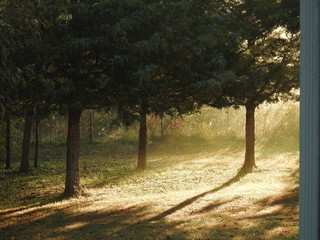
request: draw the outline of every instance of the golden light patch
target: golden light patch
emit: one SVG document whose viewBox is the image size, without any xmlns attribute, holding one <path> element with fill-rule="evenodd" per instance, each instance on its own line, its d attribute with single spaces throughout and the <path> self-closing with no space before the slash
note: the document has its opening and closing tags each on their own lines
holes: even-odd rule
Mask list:
<svg viewBox="0 0 320 240">
<path fill-rule="evenodd" d="M 282 206 L 280 205 L 277 205 L 273 206 L 269 206 L 263 209 L 262 209 L 256 213 L 257 218 L 258 217 L 260 216 L 264 217 L 262 216 L 267 216 L 271 214 L 281 210 L 282 208 Z"/>
<path fill-rule="evenodd" d="M 86 222 L 76 222 L 65 226 L 61 229 L 62 231 L 65 230 L 70 230 L 79 228 L 84 226 L 88 223 Z"/>
</svg>

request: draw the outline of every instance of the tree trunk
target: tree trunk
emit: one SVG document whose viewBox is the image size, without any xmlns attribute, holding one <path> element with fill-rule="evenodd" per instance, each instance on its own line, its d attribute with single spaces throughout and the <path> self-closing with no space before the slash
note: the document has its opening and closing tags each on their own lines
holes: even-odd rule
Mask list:
<svg viewBox="0 0 320 240">
<path fill-rule="evenodd" d="M 246 122 L 245 133 L 246 143 L 245 160 L 244 164 L 241 170 L 244 174 L 253 172 L 253 167 L 256 167 L 255 160 L 255 110 L 256 106 L 252 104 L 248 105 L 246 105 Z"/>
<path fill-rule="evenodd" d="M 34 151 L 35 149 L 34 156 L 34 168 L 37 168 L 38 166 L 38 158 L 39 142 L 39 121 L 40 121 L 38 117 L 36 115 L 35 124 L 35 147 Z"/>
<path fill-rule="evenodd" d="M 8 111 L 7 110 L 6 127 L 6 167 L 4 168 L 9 169 L 10 169 L 11 165 L 11 130 L 10 132 L 11 128 L 10 112 Z"/>
<path fill-rule="evenodd" d="M 140 114 L 140 120 L 139 139 L 138 160 L 138 163 L 137 168 L 141 170 L 145 169 L 146 167 L 146 153 L 147 135 L 147 126 L 146 122 L 147 112 L 147 107 L 143 106 L 142 105 L 142 110 Z"/>
<path fill-rule="evenodd" d="M 42 136 L 41 131 L 41 123 L 39 119 L 38 126 L 38 132 L 39 144 L 41 141 L 41 134 Z"/>
<path fill-rule="evenodd" d="M 23 137 L 22 152 L 20 170 L 20 172 L 25 173 L 27 173 L 29 169 L 29 158 L 30 146 L 32 129 L 32 125 L 33 111 L 29 109 L 27 109 L 25 115 L 25 124 Z"/>
<path fill-rule="evenodd" d="M 92 114 L 90 109 L 89 116 L 89 141 L 91 144 L 92 140 Z"/>
<path fill-rule="evenodd" d="M 80 134 L 80 119 L 82 111 L 80 110 L 75 110 L 69 109 L 68 118 L 68 125 L 67 148 L 67 159 L 66 174 L 65 191 L 65 195 L 69 196 L 73 196 L 79 194 L 81 189 L 80 188 L 80 181 L 79 158 Z"/>
</svg>

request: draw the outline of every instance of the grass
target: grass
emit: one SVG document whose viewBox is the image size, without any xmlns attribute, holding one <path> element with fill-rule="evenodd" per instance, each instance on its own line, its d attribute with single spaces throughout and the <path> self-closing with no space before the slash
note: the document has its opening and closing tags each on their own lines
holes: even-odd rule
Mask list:
<svg viewBox="0 0 320 240">
<path fill-rule="evenodd" d="M 0 240 L 24 239 L 37 240 L 44 239 L 57 240 L 82 239 L 93 240 L 98 239 L 117 240 L 124 239 L 163 240 L 167 239 L 180 240 L 201 240 L 214 239 L 221 240 L 298 239 L 298 147 L 279 148 L 279 144 L 275 145 L 257 144 L 257 160 L 258 170 L 231 184 L 225 184 L 236 175 L 243 162 L 244 150 L 244 142 L 240 139 L 217 137 L 212 140 L 188 137 L 177 139 L 156 140 L 148 147 L 148 168 L 144 171 L 135 171 L 136 159 L 136 145 L 118 141 L 103 143 L 83 143 L 81 147 L 82 154 L 81 163 L 81 180 L 86 192 L 84 196 L 64 200 L 60 196 L 63 190 L 65 163 L 65 145 L 52 143 L 42 144 L 40 168 L 31 170 L 27 175 L 17 173 L 18 163 L 14 161 L 12 170 L 0 170 Z"/>
</svg>

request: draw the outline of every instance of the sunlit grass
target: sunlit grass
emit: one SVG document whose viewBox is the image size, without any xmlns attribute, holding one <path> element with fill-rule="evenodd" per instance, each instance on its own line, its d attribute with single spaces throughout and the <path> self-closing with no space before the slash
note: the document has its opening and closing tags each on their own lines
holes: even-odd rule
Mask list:
<svg viewBox="0 0 320 240">
<path fill-rule="evenodd" d="M 18 178 L 19 182 L 11 182 L 19 191 L 14 193 L 23 199 L 9 197 L 0 213 L 2 233 L 5 240 L 22 235 L 26 239 L 164 239 L 224 239 L 277 239 L 291 239 L 287 236 L 296 237 L 298 228 L 297 189 L 296 179 L 292 175 L 298 167 L 297 153 L 285 153 L 257 158 L 258 169 L 230 186 L 213 193 L 209 193 L 188 202 L 191 199 L 198 195 L 216 188 L 233 177 L 241 166 L 244 152 L 240 150 L 232 152 L 231 157 L 226 155 L 230 146 L 216 150 L 208 143 L 197 152 L 185 154 L 180 150 L 185 146 L 179 146 L 175 155 L 158 154 L 157 150 L 149 153 L 149 168 L 144 172 L 134 170 L 135 161 L 134 154 L 130 157 L 120 156 L 114 160 L 105 156 L 103 143 L 95 145 L 97 157 L 93 159 L 89 155 L 82 158 L 82 168 L 83 183 L 88 195 L 73 199 L 60 201 L 52 204 L 44 204 L 46 198 L 56 201 L 59 193 L 63 190 L 63 165 L 59 159 L 56 163 L 42 163 L 43 169 L 35 170 L 28 176 L 11 174 L 11 180 Z M 26 204 L 26 209 L 13 208 Z M 187 200 L 180 208 L 174 208 Z M 39 197 L 43 202 L 35 200 Z"/>
<path fill-rule="evenodd" d="M 244 140 L 240 137 L 217 136 L 210 138 L 172 136 L 166 139 L 155 139 L 148 145 L 148 168 L 144 171 L 136 171 L 136 143 L 113 141 L 88 144 L 82 143 L 81 180 L 86 194 L 77 198 L 63 199 L 59 196 L 63 190 L 65 163 L 65 146 L 61 144 L 42 144 L 40 169 L 32 170 L 28 175 L 16 173 L 18 162 L 14 162 L 14 169 L 9 171 L 0 170 L 0 239 L 49 239 L 53 240 L 72 239 L 108 239 L 112 240 L 129 239 L 163 240 L 168 239 L 180 240 L 207 239 L 227 240 L 298 239 L 298 144 L 296 138 L 277 139 L 277 145 L 269 141 L 258 141 L 256 156 L 258 168 L 254 172 L 227 186 L 220 187 L 234 177 L 242 165 L 244 156 Z M 290 147 L 283 147 L 286 141 L 290 143 Z"/>
</svg>

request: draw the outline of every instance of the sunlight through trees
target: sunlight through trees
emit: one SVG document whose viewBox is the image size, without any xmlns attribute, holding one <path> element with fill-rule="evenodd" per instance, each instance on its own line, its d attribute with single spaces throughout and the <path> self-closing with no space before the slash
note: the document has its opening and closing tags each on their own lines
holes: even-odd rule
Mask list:
<svg viewBox="0 0 320 240">
<path fill-rule="evenodd" d="M 21 204 L 12 198 L 4 207 L 37 206 L 71 197 L 97 200 L 94 188 L 107 187 L 113 205 L 119 199 L 124 210 L 139 220 L 138 224 L 144 227 L 167 218 L 171 220 L 159 228 L 179 229 L 179 219 L 175 214 L 182 214 L 192 226 L 192 219 L 186 216 L 185 208 L 192 213 L 202 214 L 222 205 L 235 206 L 237 197 L 224 196 L 218 201 L 212 194 L 234 185 L 240 191 L 249 191 L 260 186 L 247 185 L 241 178 L 251 173 L 267 187 L 269 174 L 279 166 L 286 169 L 269 178 L 279 179 L 286 178 L 295 187 L 281 191 L 289 186 L 281 183 L 273 193 L 285 201 L 292 195 L 296 202 L 296 157 L 298 144 L 299 58 L 299 0 L 228 0 L 182 0 L 164 1 L 132 0 L 4 1 L 0 2 L 0 160 L 5 169 L 0 171 L 0 191 L 19 196 Z M 193 237 L 183 231 L 176 235 L 172 232 L 159 238 L 153 233 L 140 239 L 199 239 L 217 234 L 223 239 L 255 239 L 253 233 L 263 239 L 277 233 L 271 220 L 260 225 L 271 231 L 260 232 L 253 222 L 240 221 L 244 230 L 246 224 L 251 225 L 236 236 L 237 226 L 229 225 L 229 238 L 222 233 L 224 225 L 219 225 L 219 216 L 224 220 L 228 217 L 220 211 L 214 221 Z M 261 205 L 266 204 L 272 211 L 287 212 L 286 206 L 278 207 L 276 197 L 271 201 L 267 201 L 273 190 L 267 189 L 259 201 L 245 200 L 255 205 L 258 215 L 250 211 L 251 218 L 263 216 Z M 96 239 L 121 239 L 121 228 L 96 236 Z M 68 225 L 68 230 L 87 229 L 89 223 L 80 219 Z M 153 193 L 157 203 L 162 197 L 164 202 L 154 214 L 148 209 Z M 187 209 L 209 196 L 219 202 L 211 206 L 201 203 L 194 209 Z M 128 208 L 123 199 L 131 199 L 130 194 L 141 205 Z M 0 218 L 9 214 L 20 214 L 20 210 L 4 210 L 0 209 Z M 116 221 L 132 222 L 116 211 Z M 25 186 L 27 193 L 19 185 L 19 193 L 14 188 L 20 180 Z M 227 212 L 240 218 L 240 209 Z M 146 201 L 141 203 L 142 191 L 146 193 Z M 61 239 L 67 237 L 63 235 L 44 238 Z M 289 168 L 285 167 L 283 156 L 288 159 Z M 294 211 L 285 216 L 296 216 L 298 210 Z M 251 238 L 242 238 L 247 230 Z M 9 234 L 3 239 L 16 239 Z M 28 205 L 29 197 L 36 200 Z M 9 219 L 6 227 L 12 226 Z M 61 198 L 56 194 L 64 192 Z M 95 239 L 88 236 L 82 239 Z M 171 184 L 163 185 L 167 181 Z"/>
</svg>

